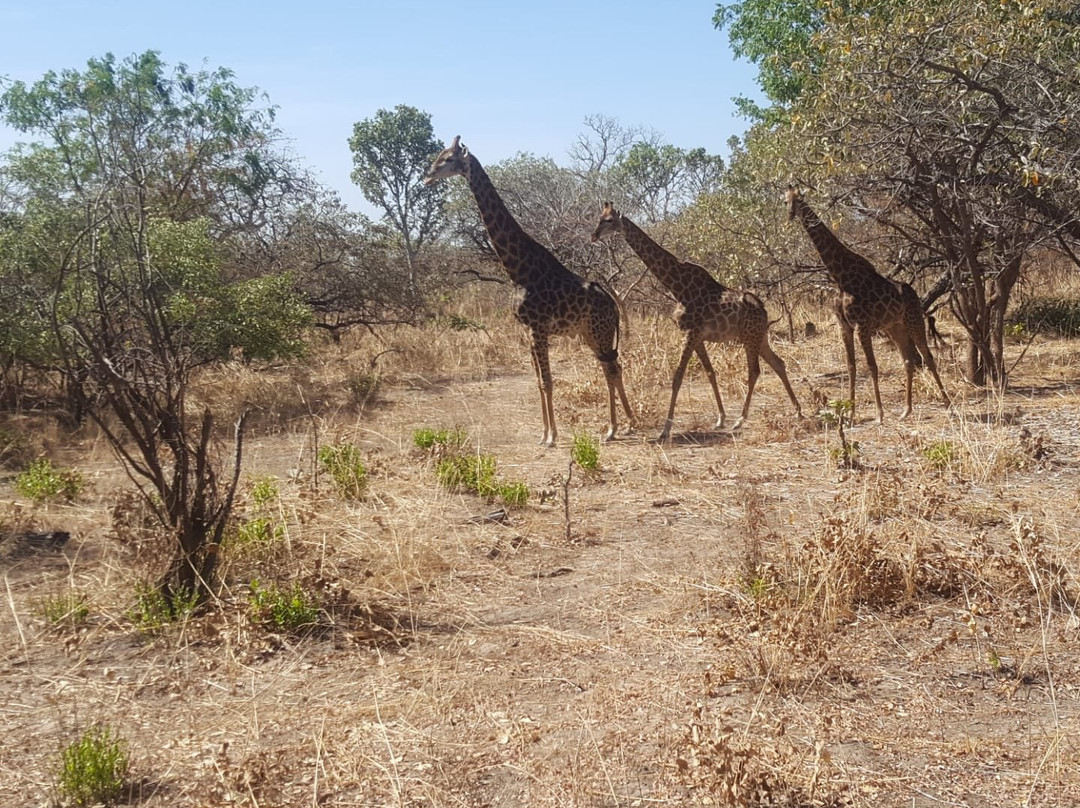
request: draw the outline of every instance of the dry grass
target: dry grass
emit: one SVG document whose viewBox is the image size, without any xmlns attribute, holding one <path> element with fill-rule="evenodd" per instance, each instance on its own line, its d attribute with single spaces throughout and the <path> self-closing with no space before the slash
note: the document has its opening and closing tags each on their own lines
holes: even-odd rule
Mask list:
<svg viewBox="0 0 1080 808">
<path fill-rule="evenodd" d="M 606 390 L 599 367 L 579 344 L 555 343 L 557 449 L 539 448 L 540 412 L 525 339 L 501 299 L 449 311 L 485 329 L 451 327 L 450 320 L 319 346 L 305 362 L 269 370 L 233 365 L 202 378 L 197 398 L 214 403 L 223 425 L 247 403 L 258 407 L 234 533 L 224 547 L 222 598 L 205 611 L 147 631 L 131 619 L 137 588 L 166 562 L 159 538 L 113 460 L 93 436 L 50 433 L 38 446 L 86 472 L 94 484 L 70 506 L 16 503 L 7 478 L 0 518 L 3 534 L 66 529 L 73 539 L 59 549 L 4 543 L 0 730 L 0 804 L 47 804 L 60 750 L 88 726 L 108 726 L 130 743 L 135 801 L 142 805 L 643 806 L 649 805 L 798 806 L 1064 805 L 1080 801 L 1078 698 L 1080 425 L 1076 346 L 1037 338 L 1014 373 L 1012 391 L 998 397 L 964 387 L 949 349 L 938 353 L 957 406 L 945 411 L 921 374 L 913 419 L 897 422 L 904 382 L 894 350 L 878 351 L 889 418 L 883 427 L 867 422 L 869 385 L 858 379 L 860 469 L 838 468 L 835 431 L 812 416 L 797 422 L 778 379 L 764 368 L 748 424 L 738 433 L 713 431 L 714 404 L 700 368 L 692 364 L 680 396 L 672 443 L 656 445 L 682 338 L 666 319 L 635 318 L 621 354 L 640 430 L 603 446 L 597 472 L 567 476 L 573 431 L 599 432 L 606 421 Z M 529 506 L 486 518 L 498 505 L 439 486 L 433 456 L 412 446 L 414 429 L 465 429 L 475 450 L 497 457 L 500 474 L 529 484 Z M 843 363 L 836 331 L 820 315 L 818 337 L 774 341 L 807 413 L 842 394 Z M 251 619 L 253 581 L 311 597 L 319 617 L 297 629 L 275 630 Z M 360 500 L 342 500 L 314 462 L 319 446 L 342 441 L 363 448 L 369 481 Z M 742 404 L 746 371 L 741 350 L 716 347 L 711 352 L 731 413 Z M 85 596 L 89 618 L 53 624 L 40 614 L 43 597 Z"/>
</svg>

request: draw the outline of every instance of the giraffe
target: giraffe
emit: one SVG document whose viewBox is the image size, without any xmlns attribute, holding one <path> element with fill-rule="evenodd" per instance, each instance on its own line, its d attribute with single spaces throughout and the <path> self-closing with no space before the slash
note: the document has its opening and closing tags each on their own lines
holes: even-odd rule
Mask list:
<svg viewBox="0 0 1080 808">
<path fill-rule="evenodd" d="M 833 307 L 840 325 L 847 360 L 849 400 L 853 403 L 850 418 L 854 423 L 854 409 L 856 364 L 854 338 L 857 333 L 867 363 L 880 423 L 885 420 L 878 384 L 878 371 L 871 339 L 876 332 L 885 333 L 895 344 L 903 357 L 906 377 L 906 404 L 901 420 L 912 413 L 912 384 L 914 367 L 924 363 L 930 371 L 947 406 L 950 401 L 939 376 L 934 359 L 927 342 L 926 324 L 919 298 L 909 284 L 887 278 L 878 273 L 869 261 L 849 248 L 824 224 L 807 204 L 798 190 L 789 186 L 786 196 L 790 220 L 799 218 L 839 291 Z"/>
<path fill-rule="evenodd" d="M 424 178 L 426 186 L 451 176 L 464 176 L 474 196 L 494 249 L 513 283 L 524 291 L 515 313 L 517 320 L 530 331 L 532 360 L 540 392 L 544 432 L 540 443 L 553 447 L 557 434 L 552 401 L 553 382 L 549 360 L 549 342 L 551 336 L 580 336 L 602 365 L 609 396 L 609 427 L 604 440 L 613 440 L 617 426 L 616 393 L 621 402 L 632 431 L 634 420 L 624 387 L 618 353 L 620 327 L 618 306 L 614 297 L 599 284 L 587 281 L 568 269 L 547 249 L 527 234 L 512 216 L 477 158 L 455 137 L 451 144 L 437 156 Z"/>
<path fill-rule="evenodd" d="M 594 242 L 610 233 L 620 232 L 646 266 L 677 300 L 675 315 L 676 323 L 686 334 L 686 342 L 674 376 L 668 413 L 659 441 L 666 441 L 670 435 L 677 398 L 691 354 L 697 355 L 709 380 L 718 409 L 717 429 L 724 425 L 725 413 L 715 374 L 705 346 L 706 342 L 739 342 L 745 347 L 748 371 L 747 390 L 741 416 L 732 428 L 737 429 L 747 418 L 755 386 L 760 373 L 760 357 L 764 358 L 781 380 L 798 416 L 802 417 L 801 407 L 788 379 L 783 361 L 770 347 L 768 316 L 762 301 L 752 293 L 727 288 L 714 279 L 702 266 L 680 260 L 663 248 L 607 201 L 603 208 L 598 226 L 592 236 Z"/>
</svg>

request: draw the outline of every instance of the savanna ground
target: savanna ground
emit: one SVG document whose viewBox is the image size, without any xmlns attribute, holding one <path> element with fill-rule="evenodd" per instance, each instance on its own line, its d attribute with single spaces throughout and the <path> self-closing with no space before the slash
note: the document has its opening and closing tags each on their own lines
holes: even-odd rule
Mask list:
<svg viewBox="0 0 1080 808">
<path fill-rule="evenodd" d="M 808 416 L 797 421 L 775 375 L 764 367 L 749 422 L 737 432 L 714 430 L 711 397 L 700 371 L 687 376 L 670 445 L 656 444 L 681 339 L 668 319 L 634 317 L 622 353 L 639 430 L 602 446 L 597 472 L 569 466 L 574 432 L 602 433 L 607 396 L 599 367 L 580 344 L 557 340 L 554 357 L 559 445 L 539 447 L 540 411 L 526 341 L 501 294 L 494 305 L 465 305 L 458 314 L 487 330 L 453 330 L 446 321 L 317 349 L 304 364 L 257 370 L 238 365 L 201 378 L 199 396 L 227 416 L 247 401 L 257 406 L 246 451 L 239 522 L 262 510 L 280 530 L 270 543 L 224 548 L 222 598 L 205 611 L 154 631 L 139 630 L 130 616 L 137 586 L 161 569 L 160 537 L 142 529 L 129 481 L 94 430 L 66 435 L 46 415 L 23 415 L 9 423 L 55 460 L 87 474 L 89 486 L 74 504 L 33 507 L 14 493 L 9 471 L 1 489 L 7 530 L 69 530 L 71 541 L 55 548 L 7 544 L 2 559 L 0 805 L 44 805 L 53 800 L 60 749 L 96 723 L 110 727 L 130 743 L 132 802 L 147 806 L 569 806 L 756 805 L 951 806 L 1080 804 L 1080 614 L 1080 343 L 1039 338 L 1010 345 L 1011 361 L 1025 351 L 1003 396 L 964 386 L 959 373 L 959 329 L 937 354 L 956 406 L 944 408 L 927 373 L 917 374 L 915 415 L 901 423 L 902 368 L 892 347 L 879 344 L 886 424 L 874 424 L 869 384 L 861 360 L 856 424 L 845 436 L 858 444 L 857 468 L 841 468 L 839 433 L 814 413 L 845 391 L 837 329 L 819 312 L 817 337 L 773 338 Z M 414 447 L 415 429 L 462 428 L 472 450 L 495 456 L 501 478 L 527 482 L 531 499 L 499 521 L 482 519 L 499 505 L 439 485 L 435 454 Z M 248 585 L 255 579 L 299 586 L 320 600 L 317 626 L 277 633 L 251 622 Z M 343 501 L 313 461 L 318 445 L 345 441 L 363 447 L 370 475 L 364 498 Z M 712 348 L 730 419 L 740 410 L 746 367 L 739 349 Z M 40 604 L 68 593 L 85 598 L 90 614 L 80 623 L 51 625 Z M 279 496 L 256 506 L 251 487 L 269 477 Z"/>
</svg>

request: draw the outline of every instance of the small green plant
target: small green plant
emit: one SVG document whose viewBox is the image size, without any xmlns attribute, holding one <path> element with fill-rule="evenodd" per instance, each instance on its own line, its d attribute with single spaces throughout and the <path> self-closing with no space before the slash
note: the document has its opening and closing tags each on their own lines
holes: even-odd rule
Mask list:
<svg viewBox="0 0 1080 808">
<path fill-rule="evenodd" d="M 940 440 L 922 449 L 922 454 L 927 463 L 933 468 L 939 470 L 945 470 L 951 467 L 958 460 L 956 447 L 950 442 L 946 440 Z"/>
<path fill-rule="evenodd" d="M 459 449 L 465 445 L 468 439 L 466 431 L 460 428 L 435 430 L 430 428 L 420 428 L 413 431 L 413 442 L 415 446 L 428 452 L 438 446 L 445 447 L 449 449 Z"/>
<path fill-rule="evenodd" d="M 498 485 L 496 481 L 496 460 L 492 455 L 471 454 L 469 455 L 451 455 L 440 460 L 436 467 L 436 475 L 442 485 L 449 489 L 466 489 L 486 498 L 498 494 Z"/>
<path fill-rule="evenodd" d="M 498 483 L 498 497 L 506 506 L 513 507 L 523 507 L 527 502 L 530 493 L 527 484 L 521 481 Z"/>
<path fill-rule="evenodd" d="M 90 610 L 84 594 L 72 592 L 66 592 L 58 595 L 44 597 L 37 602 L 36 607 L 37 613 L 48 621 L 52 626 L 73 628 L 83 622 L 88 618 Z"/>
<path fill-rule="evenodd" d="M 346 385 L 353 403 L 361 407 L 367 404 L 374 396 L 378 390 L 381 381 L 379 375 L 372 371 L 357 371 L 348 375 L 346 379 Z"/>
<path fill-rule="evenodd" d="M 55 467 L 49 459 L 42 457 L 34 461 L 16 477 L 15 486 L 17 491 L 38 504 L 61 500 L 69 502 L 75 499 L 85 486 L 84 477 L 75 469 Z"/>
<path fill-rule="evenodd" d="M 571 456 L 574 462 L 585 471 L 594 471 L 599 468 L 600 448 L 598 439 L 585 432 L 575 432 L 571 449 Z"/>
<path fill-rule="evenodd" d="M 267 517 L 256 517 L 251 519 L 240 522 L 229 535 L 228 544 L 237 547 L 267 547 L 278 543 L 284 536 L 284 526 L 276 523 Z"/>
<path fill-rule="evenodd" d="M 364 495 L 367 485 L 367 471 L 361 450 L 353 444 L 341 443 L 321 447 L 318 452 L 318 460 L 320 465 L 332 478 L 340 496 L 346 499 L 359 499 Z"/>
<path fill-rule="evenodd" d="M 283 591 L 275 584 L 263 585 L 256 579 L 249 584 L 249 602 L 251 619 L 255 622 L 282 631 L 294 632 L 318 622 L 319 610 L 313 598 L 307 595 L 298 582 L 293 584 L 291 590 Z"/>
<path fill-rule="evenodd" d="M 139 630 L 145 633 L 154 633 L 173 623 L 181 620 L 193 614 L 199 602 L 198 592 L 184 590 L 173 594 L 171 599 L 158 587 L 145 583 L 141 583 L 136 586 L 136 602 L 126 613 Z"/>
<path fill-rule="evenodd" d="M 836 427 L 841 446 L 830 448 L 829 452 L 830 458 L 842 468 L 851 469 L 857 469 L 861 467 L 861 455 L 860 446 L 857 441 L 849 441 L 845 432 L 845 423 L 850 424 L 853 418 L 854 402 L 850 400 L 833 400 L 818 412 L 818 417 L 827 427 L 832 426 Z"/>
<path fill-rule="evenodd" d="M 97 805 L 111 806 L 123 797 L 126 788 L 129 767 L 128 744 L 107 727 L 92 727 L 62 751 L 57 787 L 64 802 L 78 807 Z"/>
<path fill-rule="evenodd" d="M 277 477 L 269 476 L 265 476 L 252 481 L 251 488 L 251 493 L 252 499 L 256 508 L 264 510 L 277 502 L 280 496 Z"/>
</svg>

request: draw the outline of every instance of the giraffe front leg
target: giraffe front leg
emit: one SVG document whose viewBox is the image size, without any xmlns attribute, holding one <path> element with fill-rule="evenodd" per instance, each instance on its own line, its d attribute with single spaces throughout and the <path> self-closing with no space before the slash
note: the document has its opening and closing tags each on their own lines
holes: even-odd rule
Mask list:
<svg viewBox="0 0 1080 808">
<path fill-rule="evenodd" d="M 544 335 L 534 332 L 532 343 L 532 359 L 540 393 L 543 424 L 543 435 L 539 444 L 550 446 L 554 446 L 556 438 L 556 430 L 553 409 L 553 381 L 550 370 L 548 338 Z"/>
<path fill-rule="evenodd" d="M 721 394 L 719 390 L 715 371 L 709 358 L 707 352 L 704 342 L 699 342 L 695 349 L 695 352 L 704 370 L 711 387 L 718 410 L 718 416 L 715 428 L 719 429 L 723 427 L 725 419 L 725 411 Z"/>
<path fill-rule="evenodd" d="M 884 411 L 879 391 L 878 372 L 872 341 L 873 331 L 860 327 L 858 331 L 859 340 L 865 356 L 872 385 L 875 402 L 877 407 L 879 424 L 884 423 Z"/>
<path fill-rule="evenodd" d="M 675 407 L 678 395 L 689 360 L 695 350 L 697 341 L 696 337 L 689 337 L 681 356 L 679 364 L 673 377 L 671 397 L 667 417 L 662 432 L 658 438 L 660 442 L 668 441 L 672 427 Z M 723 406 L 719 399 L 719 394 L 717 391 L 718 403 L 720 411 L 718 427 L 722 426 L 724 418 Z"/>
<path fill-rule="evenodd" d="M 845 353 L 848 377 L 848 400 L 850 404 L 849 425 L 853 427 L 855 418 L 855 390 L 856 364 L 854 342 L 854 330 L 843 315 L 838 312 L 838 316 L 840 323 L 842 340 Z"/>
</svg>

